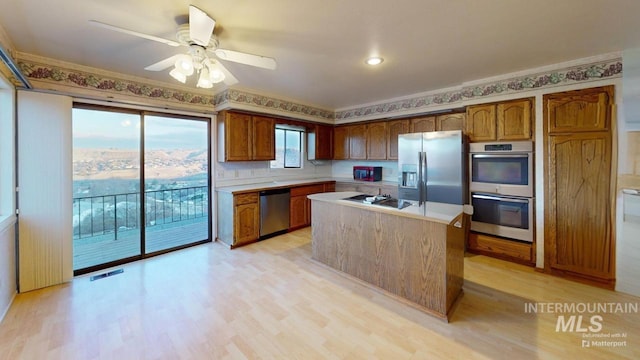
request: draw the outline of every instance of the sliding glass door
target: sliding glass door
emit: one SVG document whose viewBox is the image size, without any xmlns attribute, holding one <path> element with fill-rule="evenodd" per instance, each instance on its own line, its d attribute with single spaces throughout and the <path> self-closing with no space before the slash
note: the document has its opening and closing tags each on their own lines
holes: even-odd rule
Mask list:
<svg viewBox="0 0 640 360">
<path fill-rule="evenodd" d="M 74 273 L 79 274 L 210 240 L 209 141 L 209 119 L 179 117 L 162 114 L 151 114 L 138 111 L 79 105 L 73 109 L 73 241 Z"/>
<path fill-rule="evenodd" d="M 141 206 L 139 194 L 140 186 L 140 116 L 134 113 L 103 111 L 79 108 L 73 108 L 73 248 L 74 270 L 93 267 L 102 264 L 125 259 L 141 256 L 140 213 Z"/>
<path fill-rule="evenodd" d="M 208 170 L 209 166 L 208 121 L 146 115 L 144 119 L 144 137 L 145 141 L 144 166 L 145 179 L 144 184 L 145 210 L 145 253 L 151 253 L 192 244 L 209 238 L 209 203 Z"/>
</svg>

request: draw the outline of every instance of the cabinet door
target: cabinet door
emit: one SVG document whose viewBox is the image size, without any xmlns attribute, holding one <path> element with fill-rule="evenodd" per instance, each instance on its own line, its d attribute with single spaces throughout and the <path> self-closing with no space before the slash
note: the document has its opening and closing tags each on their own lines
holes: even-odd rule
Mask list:
<svg viewBox="0 0 640 360">
<path fill-rule="evenodd" d="M 531 115 L 531 102 L 527 99 L 523 100 L 519 100 L 501 103 L 497 105 L 497 140 L 529 140 L 532 136 L 531 126 L 532 122 Z"/>
<path fill-rule="evenodd" d="M 452 114 L 440 115 L 436 117 L 436 129 L 439 131 L 463 130 L 465 115 L 464 113 L 458 113 Z"/>
<path fill-rule="evenodd" d="M 259 240 L 260 222 L 259 203 L 248 203 L 246 204 L 236 205 L 234 208 L 234 246 L 237 246 L 246 243 Z"/>
<path fill-rule="evenodd" d="M 328 182 L 324 184 L 323 191 L 326 192 L 335 192 L 336 190 L 336 183 L 334 182 Z"/>
<path fill-rule="evenodd" d="M 289 229 L 295 229 L 307 226 L 307 220 L 308 216 L 307 211 L 307 199 L 305 194 L 300 196 L 292 196 L 290 199 L 290 220 Z"/>
<path fill-rule="evenodd" d="M 275 120 L 272 118 L 257 116 L 253 116 L 252 134 L 252 138 L 251 140 L 253 148 L 252 147 L 253 152 L 252 157 L 253 160 L 275 160 Z"/>
<path fill-rule="evenodd" d="M 374 123 L 367 124 L 367 159 L 374 160 L 387 160 L 387 122 L 376 122 Z"/>
<path fill-rule="evenodd" d="M 613 99 L 612 91 L 607 87 L 602 88 L 565 92 L 557 94 L 548 95 L 548 100 L 545 107 L 545 118 L 549 134 L 572 132 L 597 131 L 601 131 L 609 129 L 610 125 L 610 113 L 609 104 Z"/>
<path fill-rule="evenodd" d="M 364 123 L 359 125 L 353 125 L 349 126 L 349 158 L 352 159 L 363 160 L 367 159 L 367 127 Z"/>
<path fill-rule="evenodd" d="M 611 135 L 607 132 L 588 133 L 584 132 L 566 135 L 548 136 L 549 163 L 547 170 L 549 175 L 545 213 L 545 235 L 547 259 L 551 268 L 562 270 L 607 280 L 611 280 L 613 276 L 614 259 L 612 243 L 611 193 L 610 189 L 611 173 Z"/>
<path fill-rule="evenodd" d="M 436 131 L 436 116 L 430 116 L 428 117 L 424 117 L 414 118 L 410 119 L 410 132 L 427 132 Z"/>
<path fill-rule="evenodd" d="M 325 125 L 315 125 L 316 141 L 316 160 L 331 160 L 333 157 L 333 127 Z"/>
<path fill-rule="evenodd" d="M 409 132 L 409 120 L 395 120 L 387 122 L 387 160 L 398 160 L 398 136 Z"/>
<path fill-rule="evenodd" d="M 489 105 L 476 105 L 467 107 L 466 126 L 466 132 L 470 141 L 474 142 L 489 141 L 496 141 L 496 107 L 493 103 Z"/>
<path fill-rule="evenodd" d="M 252 119 L 251 115 L 239 113 L 227 112 L 229 113 L 225 113 L 224 127 L 225 135 L 225 160 L 230 161 L 247 161 L 252 159 L 252 142 L 250 138 L 250 135 L 252 131 Z"/>
<path fill-rule="evenodd" d="M 334 127 L 334 144 L 333 159 L 338 160 L 342 160 L 349 159 L 349 127 L 345 126 Z"/>
</svg>

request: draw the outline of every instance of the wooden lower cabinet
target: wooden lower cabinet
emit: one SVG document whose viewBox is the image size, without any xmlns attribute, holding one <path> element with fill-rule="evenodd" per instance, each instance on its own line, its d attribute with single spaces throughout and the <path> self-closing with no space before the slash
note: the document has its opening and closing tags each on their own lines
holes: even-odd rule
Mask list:
<svg viewBox="0 0 640 360">
<path fill-rule="evenodd" d="M 254 203 L 238 205 L 234 207 L 234 218 L 235 222 L 234 229 L 234 237 L 235 239 L 234 246 L 238 246 L 258 240 L 260 233 L 260 207 L 258 202 Z"/>
<path fill-rule="evenodd" d="M 233 248 L 259 241 L 260 235 L 260 202 L 259 191 L 264 189 L 256 189 L 255 191 L 232 194 L 228 192 L 217 191 L 217 199 L 218 239 Z M 307 196 L 311 194 L 335 191 L 335 181 L 327 181 L 307 185 L 295 186 L 290 189 L 290 223 L 289 230 L 294 230 L 311 225 L 311 203 Z"/>
<path fill-rule="evenodd" d="M 335 183 L 327 183 L 323 184 L 305 185 L 291 188 L 290 197 L 290 219 L 289 230 L 293 230 L 312 225 L 311 224 L 311 202 L 307 197 L 308 195 L 325 192 L 333 186 L 335 190 Z"/>
<path fill-rule="evenodd" d="M 255 192 L 235 194 L 217 191 L 217 204 L 218 234 L 217 239 L 225 243 L 233 248 L 259 240 L 260 230 L 260 214 L 259 193 Z"/>
<path fill-rule="evenodd" d="M 299 195 L 297 196 L 292 196 L 290 199 L 290 218 L 289 229 L 296 229 L 308 226 L 308 220 L 310 216 L 308 212 L 307 205 L 308 200 L 306 195 Z"/>
<path fill-rule="evenodd" d="M 533 250 L 532 244 L 509 240 L 478 233 L 472 232 L 469 234 L 467 250 L 470 252 L 489 256 L 520 263 L 527 265 L 533 265 L 534 261 Z"/>
</svg>

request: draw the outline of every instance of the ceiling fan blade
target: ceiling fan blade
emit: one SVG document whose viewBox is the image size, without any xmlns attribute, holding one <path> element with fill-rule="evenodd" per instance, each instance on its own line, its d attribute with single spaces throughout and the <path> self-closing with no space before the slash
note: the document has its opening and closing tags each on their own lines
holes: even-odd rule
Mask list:
<svg viewBox="0 0 640 360">
<path fill-rule="evenodd" d="M 227 70 L 219 61 L 215 61 L 215 66 L 223 72 L 226 78 L 222 81 L 226 84 L 224 85 L 230 86 L 235 84 L 239 81 L 234 77 L 232 73 Z"/>
<path fill-rule="evenodd" d="M 189 9 L 189 28 L 191 40 L 197 44 L 203 46 L 208 46 L 215 26 L 215 20 L 208 16 L 205 12 L 190 4 Z"/>
<path fill-rule="evenodd" d="M 225 60 L 258 67 L 273 70 L 275 70 L 277 66 L 275 59 L 268 57 L 250 54 L 231 50 L 221 49 L 216 49 L 214 52 L 217 57 L 223 60 Z"/>
<path fill-rule="evenodd" d="M 145 70 L 152 71 L 161 71 L 166 69 L 174 65 L 177 60 L 181 57 L 185 55 L 182 54 L 177 54 L 153 64 L 146 67 L 145 66 Z"/>
<path fill-rule="evenodd" d="M 166 44 L 172 46 L 176 47 L 182 45 L 175 41 L 169 40 L 162 38 L 142 33 L 127 29 L 108 24 L 95 20 L 88 20 L 93 25 L 105 28 L 111 30 L 127 34 L 146 39 Z"/>
</svg>

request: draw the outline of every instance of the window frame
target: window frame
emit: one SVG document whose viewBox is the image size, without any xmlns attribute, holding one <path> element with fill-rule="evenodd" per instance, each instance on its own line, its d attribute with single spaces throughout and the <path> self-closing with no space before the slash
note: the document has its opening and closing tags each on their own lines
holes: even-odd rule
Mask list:
<svg viewBox="0 0 640 360">
<path fill-rule="evenodd" d="M 16 215 L 16 165 L 15 161 L 16 147 L 15 136 L 16 138 L 16 122 L 15 118 L 16 110 L 16 90 L 12 83 L 0 72 L 0 168 L 9 170 L 0 173 L 0 232 L 4 231 L 7 227 L 11 226 L 15 223 Z"/>
<path fill-rule="evenodd" d="M 284 126 L 280 125 L 276 125 L 275 132 L 282 131 L 284 132 L 283 135 L 284 142 L 282 167 L 274 167 L 273 165 L 277 160 L 270 161 L 270 169 L 303 169 L 304 161 L 304 134 L 306 133 L 306 129 L 302 127 Z M 298 133 L 299 155 L 299 159 L 298 166 L 287 166 L 287 158 L 286 154 L 287 144 L 287 132 L 294 132 Z"/>
</svg>

